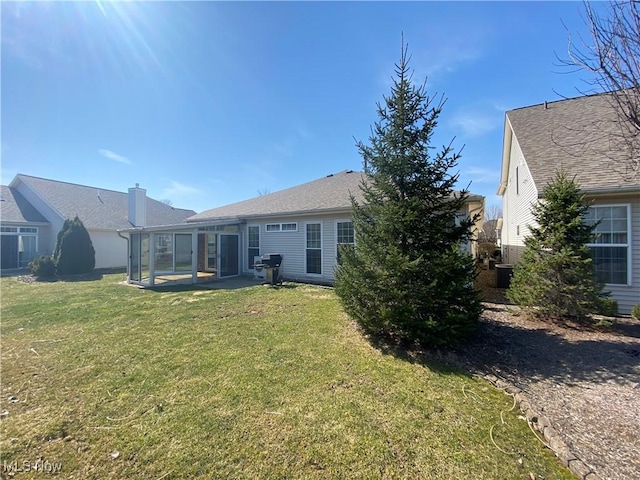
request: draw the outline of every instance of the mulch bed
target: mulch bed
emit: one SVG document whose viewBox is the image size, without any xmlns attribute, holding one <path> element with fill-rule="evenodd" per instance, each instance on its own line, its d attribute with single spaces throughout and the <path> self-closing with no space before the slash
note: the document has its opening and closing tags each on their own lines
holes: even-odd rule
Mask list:
<svg viewBox="0 0 640 480">
<path fill-rule="evenodd" d="M 528 318 L 518 308 L 507 301 L 502 290 L 496 289 L 492 281 L 493 271 L 482 271 L 478 280 L 485 302 L 485 308 L 479 330 L 470 342 L 456 349 L 438 353 L 440 359 L 463 367 L 519 394 L 519 399 L 526 399 L 526 407 L 551 425 L 549 432 L 558 437 L 552 446 L 569 448 L 572 457 L 580 460 L 569 465 L 579 477 L 593 479 L 597 478 L 616 480 L 640 478 L 640 352 L 640 321 L 627 317 L 612 318 L 610 327 L 599 327 L 585 324 L 544 322 Z M 547 425 L 533 424 L 542 430 Z"/>
</svg>

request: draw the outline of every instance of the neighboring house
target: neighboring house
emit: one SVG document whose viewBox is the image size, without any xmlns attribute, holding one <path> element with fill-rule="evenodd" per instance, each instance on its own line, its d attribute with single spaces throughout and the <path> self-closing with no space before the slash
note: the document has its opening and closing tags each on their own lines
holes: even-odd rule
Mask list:
<svg viewBox="0 0 640 480">
<path fill-rule="evenodd" d="M 1 263 L 0 268 L 5 269 L 25 268 L 36 255 L 52 254 L 57 239 L 57 235 L 66 219 L 78 216 L 89 232 L 96 254 L 96 268 L 126 267 L 127 263 L 127 239 L 117 234 L 117 230 L 138 225 L 145 225 L 144 221 L 156 224 L 181 222 L 196 213 L 191 210 L 178 209 L 146 197 L 146 190 L 135 187 L 125 193 L 42 178 L 18 174 L 8 186 L 2 186 L 0 203 Z"/>
<path fill-rule="evenodd" d="M 628 146 L 621 138 L 618 117 L 608 95 L 602 94 L 552 102 L 511 110 L 506 113 L 500 186 L 497 193 L 503 197 L 503 220 L 501 236 L 503 259 L 506 263 L 517 263 L 524 249 L 524 240 L 535 223 L 531 210 L 533 205 L 539 201 L 545 186 L 553 180 L 558 170 L 562 169 L 575 178 L 591 205 L 587 222 L 600 222 L 596 229 L 597 238 L 591 246 L 597 277 L 606 284 L 606 288 L 617 301 L 621 313 L 629 313 L 634 304 L 640 303 L 640 178 L 631 176 L 625 168 L 629 153 Z"/>
<path fill-rule="evenodd" d="M 199 272 L 209 272 L 220 278 L 242 275 L 254 275 L 255 258 L 270 253 L 283 254 L 281 273 L 285 279 L 328 284 L 333 283 L 339 244 L 353 244 L 355 236 L 351 216 L 351 195 L 362 201 L 360 186 L 363 178 L 363 173 L 347 170 L 305 184 L 203 212 L 189 218 L 182 224 L 125 229 L 130 237 L 131 252 L 129 270 L 129 282 L 145 285 L 155 285 L 158 277 L 191 274 L 191 282 L 197 282 Z M 484 197 L 471 194 L 462 215 L 483 214 Z"/>
</svg>

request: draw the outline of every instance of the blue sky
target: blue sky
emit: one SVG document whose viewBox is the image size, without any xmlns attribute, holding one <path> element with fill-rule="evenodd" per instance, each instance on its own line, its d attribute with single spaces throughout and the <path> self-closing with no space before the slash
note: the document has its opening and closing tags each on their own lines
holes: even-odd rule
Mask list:
<svg viewBox="0 0 640 480">
<path fill-rule="evenodd" d="M 556 55 L 566 57 L 569 32 L 589 38 L 581 16 L 582 4 L 577 2 L 405 2 L 252 3 L 176 2 L 122 3 L 98 2 L 1 2 L 2 68 L 1 181 L 6 186 L 17 172 L 121 191 L 138 183 L 155 199 L 170 199 L 175 206 L 200 211 L 300 184 L 345 169 L 363 168 L 354 139 L 367 140 L 376 117 L 376 103 L 389 93 L 394 65 L 400 55 L 402 31 L 409 46 L 416 81 L 427 79 L 427 91 L 448 97 L 434 140 L 435 147 L 456 137 L 454 145 L 464 148 L 460 165 L 460 186 L 487 197 L 487 205 L 501 203 L 495 194 L 499 180 L 505 110 L 580 95 L 586 76 L 558 66 Z"/>
</svg>

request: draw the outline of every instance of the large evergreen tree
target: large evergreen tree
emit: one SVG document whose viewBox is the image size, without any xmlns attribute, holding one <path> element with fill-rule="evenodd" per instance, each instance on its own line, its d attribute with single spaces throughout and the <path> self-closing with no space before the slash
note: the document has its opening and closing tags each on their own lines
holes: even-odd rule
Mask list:
<svg viewBox="0 0 640 480">
<path fill-rule="evenodd" d="M 58 274 L 63 275 L 87 273 L 91 272 L 95 266 L 95 251 L 90 237 L 88 232 L 77 215 L 74 219 L 66 219 L 57 237 L 57 242 L 54 251 L 53 259 L 56 264 Z"/>
<path fill-rule="evenodd" d="M 530 228 L 531 234 L 525 238 L 525 249 L 521 261 L 516 265 L 507 295 L 509 299 L 527 308 L 531 314 L 546 317 L 583 317 L 598 310 L 603 296 L 602 287 L 595 279 L 591 254 L 587 244 L 592 241 L 595 225 L 586 224 L 584 219 L 589 207 L 575 180 L 568 178 L 567 172 L 559 171 L 553 182 L 544 187 L 542 200 L 531 209 L 538 226 Z"/>
<path fill-rule="evenodd" d="M 417 86 L 412 83 L 405 44 L 395 71 L 396 75 L 391 93 L 377 109 L 379 120 L 374 125 L 368 146 L 359 141 L 358 148 L 363 158 L 365 180 L 361 186 L 364 198 L 361 204 L 352 198 L 355 246 L 344 246 L 341 251 L 340 264 L 336 271 L 336 290 L 347 312 L 369 332 L 432 345 L 454 343 L 475 329 L 482 306 L 473 287 L 475 272 L 474 260 L 460 246 L 469 240 L 474 219 L 457 216 L 463 209 L 469 192 L 453 190 L 459 175 L 452 172 L 461 156 L 450 144 L 434 154 L 431 142 L 444 102 L 442 97 L 438 102 L 427 94 L 425 84 Z"/>
</svg>

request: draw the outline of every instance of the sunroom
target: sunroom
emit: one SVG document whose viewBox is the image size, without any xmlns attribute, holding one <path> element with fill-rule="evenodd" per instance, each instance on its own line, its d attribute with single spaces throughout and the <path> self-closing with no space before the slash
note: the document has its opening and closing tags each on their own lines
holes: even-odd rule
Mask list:
<svg viewBox="0 0 640 480">
<path fill-rule="evenodd" d="M 173 225 L 141 227 L 120 230 L 119 234 L 128 239 L 128 263 L 127 267 L 128 283 L 144 286 L 155 286 L 170 283 L 197 283 L 242 275 L 242 250 L 243 222 L 237 219 L 222 221 L 185 223 Z"/>
</svg>

